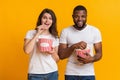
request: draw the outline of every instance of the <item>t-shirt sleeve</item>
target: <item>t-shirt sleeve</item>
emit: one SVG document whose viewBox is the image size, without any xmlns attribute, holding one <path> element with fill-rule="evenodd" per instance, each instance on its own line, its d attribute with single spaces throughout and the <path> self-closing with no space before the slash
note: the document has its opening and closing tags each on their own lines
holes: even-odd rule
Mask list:
<svg viewBox="0 0 120 80">
<path fill-rule="evenodd" d="M 94 43 L 97 43 L 102 41 L 101 32 L 97 29 L 94 34 L 95 34 L 94 41 Z"/>
<path fill-rule="evenodd" d="M 25 38 L 26 39 L 32 39 L 35 33 L 35 31 L 33 30 L 31 30 L 27 32 Z"/>
<path fill-rule="evenodd" d="M 67 41 L 67 34 L 65 30 L 62 30 L 61 34 L 60 35 L 60 43 L 65 43 L 66 45 Z"/>
<path fill-rule="evenodd" d="M 55 38 L 57 39 L 54 39 L 52 47 L 53 46 L 54 47 L 59 46 L 59 38 Z"/>
</svg>

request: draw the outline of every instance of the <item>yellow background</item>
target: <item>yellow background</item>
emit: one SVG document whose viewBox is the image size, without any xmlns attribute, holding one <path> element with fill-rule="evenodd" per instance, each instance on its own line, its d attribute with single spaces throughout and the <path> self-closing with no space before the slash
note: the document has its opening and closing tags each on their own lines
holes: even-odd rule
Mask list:
<svg viewBox="0 0 120 80">
<path fill-rule="evenodd" d="M 120 44 L 120 40 L 119 36 L 120 32 L 120 0 L 1 0 L 0 3 L 0 80 L 27 80 L 28 59 L 29 56 L 23 52 L 23 45 L 24 37 L 28 29 L 34 29 L 39 13 L 45 8 L 49 8 L 53 9 L 56 14 L 57 18 L 58 29 L 59 33 L 64 28 L 68 26 L 73 24 L 72 17 L 71 18 L 73 8 L 77 5 L 81 4 L 85 6 L 88 10 L 88 19 L 87 23 L 95 26 L 99 28 L 102 34 L 103 42 L 103 57 L 100 61 L 95 63 L 95 71 L 97 80 L 120 80 L 120 75 L 119 77 L 120 69 L 120 53 L 119 49 Z M 59 80 L 64 80 L 64 72 L 65 68 L 66 60 L 62 60 L 58 63 L 59 71 Z"/>
</svg>

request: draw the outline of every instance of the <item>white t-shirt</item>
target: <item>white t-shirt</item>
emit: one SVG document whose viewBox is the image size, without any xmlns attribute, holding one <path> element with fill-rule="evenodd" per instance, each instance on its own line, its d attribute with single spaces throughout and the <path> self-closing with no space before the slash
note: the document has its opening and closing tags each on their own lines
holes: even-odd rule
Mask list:
<svg viewBox="0 0 120 80">
<path fill-rule="evenodd" d="M 30 57 L 29 66 L 28 73 L 37 74 L 44 74 L 52 72 L 59 70 L 58 69 L 57 65 L 55 61 L 50 54 L 44 53 L 40 53 L 38 50 L 37 45 L 37 41 L 39 40 L 36 40 L 36 43 L 34 49 L 32 53 L 30 53 Z M 59 45 L 59 39 L 57 38 L 52 37 L 54 36 L 48 35 L 50 36 L 44 35 L 40 35 L 39 38 L 41 37 L 44 38 L 49 38 L 53 39 L 53 43 L 52 46 L 54 47 Z M 28 39 L 32 39 L 36 32 L 36 30 L 31 30 L 29 31 L 28 31 L 25 38 Z"/>
<path fill-rule="evenodd" d="M 76 29 L 72 26 L 69 27 L 64 29 L 61 33 L 60 39 L 60 43 L 68 44 L 68 48 L 69 47 L 72 45 L 81 41 L 85 41 L 87 44 L 87 45 L 90 49 L 90 55 L 92 56 L 94 55 L 93 50 L 93 44 L 96 43 L 100 42 L 102 41 L 101 37 L 101 33 L 100 32 L 97 28 L 89 25 L 87 25 L 84 29 L 80 31 Z M 72 55 L 68 58 L 66 69 L 66 73 L 64 74 L 69 75 L 94 75 L 94 67 L 93 63 L 83 64 L 80 63 L 77 59 L 77 57 L 75 53 L 73 51 Z"/>
</svg>

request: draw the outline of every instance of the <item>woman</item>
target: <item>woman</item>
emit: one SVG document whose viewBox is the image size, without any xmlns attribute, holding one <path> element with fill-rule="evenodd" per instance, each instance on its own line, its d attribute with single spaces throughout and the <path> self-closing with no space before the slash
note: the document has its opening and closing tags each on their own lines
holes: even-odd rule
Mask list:
<svg viewBox="0 0 120 80">
<path fill-rule="evenodd" d="M 56 23 L 56 17 L 54 12 L 50 9 L 47 9 L 47 8 L 43 10 L 39 16 L 38 19 L 35 30 L 29 30 L 26 35 L 24 42 L 24 52 L 28 54 L 30 54 L 30 59 L 28 73 L 28 80 L 58 80 L 58 70 L 56 62 L 59 60 L 58 53 L 57 55 L 59 42 L 58 37 L 58 35 Z M 42 38 L 48 38 L 52 39 L 53 43 L 52 41 L 52 50 L 48 51 L 40 51 L 39 48 L 39 39 L 41 39 Z"/>
</svg>

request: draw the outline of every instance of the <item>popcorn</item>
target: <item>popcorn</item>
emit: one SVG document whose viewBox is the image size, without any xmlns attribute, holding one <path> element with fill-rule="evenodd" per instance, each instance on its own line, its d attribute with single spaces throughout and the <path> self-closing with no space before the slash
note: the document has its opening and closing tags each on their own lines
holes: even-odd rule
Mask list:
<svg viewBox="0 0 120 80">
<path fill-rule="evenodd" d="M 90 49 L 88 48 L 82 50 L 80 49 L 75 49 L 76 56 L 77 55 L 80 57 L 85 58 L 87 55 L 88 54 L 90 53 Z"/>
</svg>

